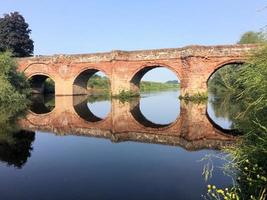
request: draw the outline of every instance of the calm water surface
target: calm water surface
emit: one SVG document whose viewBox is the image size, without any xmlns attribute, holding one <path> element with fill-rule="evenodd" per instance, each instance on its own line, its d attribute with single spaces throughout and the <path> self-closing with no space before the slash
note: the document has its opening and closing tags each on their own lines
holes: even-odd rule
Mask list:
<svg viewBox="0 0 267 200">
<path fill-rule="evenodd" d="M 225 129 L 229 129 L 231 125 L 231 120 L 217 115 L 211 103 L 207 105 L 193 105 L 178 101 L 178 91 L 167 91 L 155 93 L 144 93 L 141 98 L 130 102 L 121 102 L 100 97 L 93 100 L 79 99 L 71 97 L 56 99 L 36 97 L 36 101 L 28 115 L 19 122 L 24 131 L 19 133 L 11 142 L 0 138 L 0 189 L 1 199 L 6 200 L 53 199 L 57 200 L 78 199 L 202 199 L 201 195 L 206 193 L 207 184 L 211 183 L 222 187 L 231 184 L 231 179 L 223 174 L 217 167 L 213 173 L 213 178 L 206 183 L 202 175 L 204 162 L 199 161 L 206 155 L 220 153 L 218 148 L 232 139 L 228 135 L 215 128 L 207 117 Z M 222 166 L 223 162 L 219 160 L 213 160 L 215 166 Z"/>
</svg>

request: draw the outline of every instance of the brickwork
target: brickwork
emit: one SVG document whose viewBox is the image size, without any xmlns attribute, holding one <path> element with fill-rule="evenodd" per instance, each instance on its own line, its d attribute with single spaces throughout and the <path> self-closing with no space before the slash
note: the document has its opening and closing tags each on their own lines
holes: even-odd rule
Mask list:
<svg viewBox="0 0 267 200">
<path fill-rule="evenodd" d="M 37 56 L 35 57 L 18 59 L 19 66 L 19 70 L 25 73 L 28 78 L 37 75 L 43 75 L 52 78 L 55 82 L 55 91 L 56 95 L 73 95 L 83 93 L 87 74 L 89 79 L 91 73 L 99 70 L 103 72 L 109 77 L 111 85 L 111 92 L 114 96 L 123 90 L 138 90 L 138 82 L 148 70 L 158 67 L 165 67 L 173 71 L 177 76 L 181 83 L 181 95 L 187 94 L 192 95 L 198 92 L 207 92 L 207 81 L 213 72 L 224 65 L 232 63 L 243 62 L 248 58 L 250 51 L 256 48 L 256 45 L 225 45 L 221 46 L 190 46 L 182 48 L 139 51 L 114 51 L 106 53 L 70 55 Z"/>
</svg>

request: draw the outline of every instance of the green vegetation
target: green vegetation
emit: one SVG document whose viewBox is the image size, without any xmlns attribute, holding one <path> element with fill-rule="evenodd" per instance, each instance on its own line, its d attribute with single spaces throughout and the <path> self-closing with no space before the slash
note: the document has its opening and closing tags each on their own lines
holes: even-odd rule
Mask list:
<svg viewBox="0 0 267 200">
<path fill-rule="evenodd" d="M 227 73 L 220 73 L 218 76 L 227 81 L 221 81 L 223 89 L 212 89 L 222 99 L 226 97 L 233 102 L 238 102 L 240 108 L 230 112 L 231 118 L 234 124 L 233 126 L 242 132 L 243 134 L 235 145 L 227 147 L 224 150 L 228 156 L 222 158 L 229 161 L 225 166 L 225 170 L 232 175 L 235 180 L 233 185 L 228 188 L 221 189 L 211 185 L 208 186 L 208 191 L 207 198 L 212 199 L 230 199 L 234 200 L 241 199 L 262 200 L 266 199 L 267 191 L 267 106 L 267 45 L 265 45 L 255 53 L 248 62 L 234 72 L 235 75 Z M 231 105 L 227 107 L 231 110 Z"/>
<path fill-rule="evenodd" d="M 100 76 L 96 74 L 94 74 L 88 81 L 87 85 L 88 89 L 99 90 L 109 90 L 110 88 L 110 84 L 108 78 L 104 76 L 105 77 Z"/>
<path fill-rule="evenodd" d="M 44 93 L 47 94 L 54 94 L 55 92 L 55 85 L 54 81 L 50 78 L 47 78 L 44 84 L 45 84 L 44 89 Z"/>
<path fill-rule="evenodd" d="M 14 120 L 25 111 L 29 102 L 27 99 L 30 93 L 30 87 L 23 74 L 16 71 L 16 63 L 12 57 L 11 58 L 11 53 L 5 52 L 7 53 L 0 53 L 0 86 L 1 84 L 0 91 L 0 107 L 1 111 L 0 118 L 0 125 L 1 129 L 0 131 L 0 135 L 7 134 L 14 131 L 16 128 L 14 124 Z"/>
<path fill-rule="evenodd" d="M 7 53 L 0 53 L 0 86 L 1 84 L 0 91 L 0 104 L 2 105 L 6 105 L 19 104 L 22 106 L 27 104 L 27 96 L 29 96 L 30 92 L 30 88 L 29 84 L 26 80 L 25 76 L 21 73 L 17 72 L 17 66 L 15 60 L 11 57 L 11 53 L 5 52 Z"/>
<path fill-rule="evenodd" d="M 241 36 L 241 38 L 238 43 L 239 44 L 245 44 L 262 43 L 267 42 L 267 40 L 266 35 L 260 32 L 257 32 L 249 31 L 245 33 Z"/>
<path fill-rule="evenodd" d="M 31 29 L 30 31 L 29 26 L 25 21 L 25 20 L 22 15 L 21 15 L 17 12 L 12 12 L 14 13 L 7 14 L 2 18 L 0 18 L 0 52 L 11 51 L 13 55 L 19 57 L 23 57 L 32 55 L 34 47 L 33 42 L 30 38 Z"/>
<path fill-rule="evenodd" d="M 146 81 L 142 81 L 140 84 L 140 90 L 143 91 L 156 91 L 160 90 L 163 91 L 161 90 L 177 89 L 179 88 L 179 84 L 178 81 L 169 81 L 164 83 L 158 82 Z"/>
<path fill-rule="evenodd" d="M 199 92 L 193 95 L 189 95 L 187 92 L 184 96 L 179 96 L 179 99 L 187 101 L 191 101 L 197 103 L 206 102 L 208 98 L 208 94 L 206 93 L 201 93 Z"/>
<path fill-rule="evenodd" d="M 179 88 L 179 84 L 178 81 L 174 80 L 175 81 L 167 81 L 166 83 L 147 81 L 142 81 L 140 84 L 140 90 L 143 91 L 155 91 L 162 90 L 177 89 Z M 103 77 L 96 74 L 95 74 L 88 80 L 88 84 L 87 85 L 88 89 L 97 90 L 108 90 L 110 89 L 110 85 L 109 81 L 107 77 Z"/>
<path fill-rule="evenodd" d="M 239 64 L 231 64 L 224 66 L 220 69 L 215 72 L 210 78 L 208 84 L 208 88 L 210 92 L 215 93 L 229 92 L 229 91 L 233 92 L 235 89 L 235 85 L 236 77 L 238 77 L 238 73 L 240 69 L 241 67 L 242 69 L 243 64 L 237 63 Z"/>
</svg>

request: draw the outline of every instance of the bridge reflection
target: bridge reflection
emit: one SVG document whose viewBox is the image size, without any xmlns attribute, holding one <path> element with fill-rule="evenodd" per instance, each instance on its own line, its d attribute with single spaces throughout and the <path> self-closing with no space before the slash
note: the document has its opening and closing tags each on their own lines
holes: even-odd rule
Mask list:
<svg viewBox="0 0 267 200">
<path fill-rule="evenodd" d="M 197 104 L 180 102 L 180 115 L 174 122 L 166 124 L 157 124 L 147 119 L 142 113 L 140 109 L 140 99 L 135 99 L 128 102 L 122 102 L 117 99 L 111 99 L 111 112 L 104 118 L 97 117 L 90 109 L 87 105 L 88 100 L 86 96 L 55 96 L 55 107 L 52 111 L 45 114 L 35 113 L 33 111 L 29 112 L 25 118 L 19 121 L 20 126 L 25 130 L 34 131 L 39 130 L 54 133 L 58 135 L 78 135 L 105 138 L 109 139 L 114 142 L 132 141 L 180 146 L 188 150 L 211 149 L 219 149 L 223 146 L 233 142 L 234 138 L 232 135 L 224 133 L 224 131 L 214 124 L 210 120 L 206 112 L 207 108 L 205 104 Z"/>
</svg>

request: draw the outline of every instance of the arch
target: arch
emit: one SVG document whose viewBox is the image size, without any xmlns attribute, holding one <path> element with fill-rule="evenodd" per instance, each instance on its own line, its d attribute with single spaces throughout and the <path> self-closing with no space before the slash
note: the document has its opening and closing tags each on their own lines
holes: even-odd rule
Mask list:
<svg viewBox="0 0 267 200">
<path fill-rule="evenodd" d="M 29 76 L 28 76 L 27 80 L 29 80 L 32 89 L 32 93 L 35 94 L 53 93 L 55 93 L 55 80 L 49 75 L 45 73 L 34 73 Z M 52 88 L 45 88 L 45 83 L 48 78 L 51 80 L 52 80 L 53 84 L 51 83 L 49 83 L 53 85 L 50 85 L 48 86 Z"/>
<path fill-rule="evenodd" d="M 48 64 L 41 62 L 35 62 L 37 63 L 32 63 L 28 65 L 24 68 L 22 72 L 26 72 L 31 66 L 38 65 L 46 65 L 44 66 L 48 67 Z"/>
<path fill-rule="evenodd" d="M 224 67 L 228 65 L 234 64 L 239 65 L 243 65 L 245 62 L 245 60 L 239 59 L 235 60 L 237 59 L 231 59 L 233 60 L 228 60 L 221 63 L 215 66 L 213 72 L 209 75 L 207 80 L 206 83 L 208 86 L 208 82 L 213 75 L 219 70 Z"/>
<path fill-rule="evenodd" d="M 131 90 L 135 92 L 139 92 L 139 90 L 140 82 L 144 75 L 151 70 L 157 68 L 164 68 L 168 69 L 173 72 L 176 76 L 178 80 L 181 80 L 181 76 L 178 71 L 177 71 L 173 68 L 172 67 L 165 64 L 155 63 L 154 64 L 150 63 L 151 64 L 147 64 L 140 67 L 134 72 L 130 79 L 130 84 Z"/>
<path fill-rule="evenodd" d="M 55 68 L 53 68 L 47 64 L 46 63 L 38 62 L 36 63 L 32 63 L 26 66 L 22 71 L 26 76 L 27 78 L 28 79 L 34 75 L 43 75 L 47 76 L 52 79 L 54 80 L 56 79 L 55 74 L 58 74 L 55 72 Z"/>
<path fill-rule="evenodd" d="M 73 84 L 73 95 L 83 95 L 88 94 L 87 85 L 88 81 L 92 76 L 98 72 L 102 72 L 108 77 L 109 85 L 111 85 L 111 82 L 108 76 L 106 71 L 98 68 L 96 67 L 86 67 L 79 71 L 77 76 L 75 76 L 74 80 L 72 86 Z"/>
</svg>

